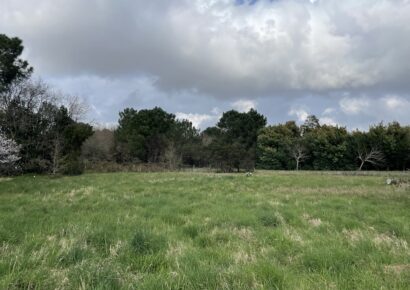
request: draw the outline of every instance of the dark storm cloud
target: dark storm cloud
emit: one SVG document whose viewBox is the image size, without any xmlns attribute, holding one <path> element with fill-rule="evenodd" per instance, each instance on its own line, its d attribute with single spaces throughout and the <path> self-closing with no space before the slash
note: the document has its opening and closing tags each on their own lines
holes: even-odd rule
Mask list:
<svg viewBox="0 0 410 290">
<path fill-rule="evenodd" d="M 253 5 L 244 5 L 234 0 L 182 0 L 160 1 L 124 0 L 120 1 L 98 0 L 42 0 L 36 1 L 2 0 L 0 5 L 0 24 L 5 33 L 21 36 L 27 47 L 27 57 L 40 74 L 67 90 L 86 96 L 94 106 L 96 116 L 105 120 L 113 120 L 114 114 L 107 111 L 126 105 L 135 106 L 163 105 L 176 112 L 201 120 L 214 120 L 213 107 L 232 107 L 239 102 L 252 102 L 275 120 L 306 115 L 299 112 L 309 110 L 319 115 L 329 108 L 322 118 L 330 122 L 347 123 L 356 118 L 341 105 L 351 101 L 359 106 L 366 104 L 355 100 L 368 100 L 367 109 L 378 113 L 380 118 L 389 120 L 398 115 L 403 122 L 410 122 L 409 117 L 393 112 L 399 108 L 383 106 L 383 100 L 394 99 L 406 107 L 409 101 L 410 45 L 410 2 L 406 0 L 353 0 L 341 1 L 331 0 L 251 1 Z M 374 121 L 373 113 L 361 109 L 356 124 Z M 322 109 L 324 102 L 330 106 Z M 277 112 L 278 107 L 287 107 Z M 192 105 L 188 100 L 195 100 Z"/>
</svg>

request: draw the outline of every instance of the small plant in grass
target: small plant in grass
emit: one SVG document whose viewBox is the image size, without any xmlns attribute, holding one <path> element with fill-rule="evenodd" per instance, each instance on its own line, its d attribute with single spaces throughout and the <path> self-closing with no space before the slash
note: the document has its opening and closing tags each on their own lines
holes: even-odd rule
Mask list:
<svg viewBox="0 0 410 290">
<path fill-rule="evenodd" d="M 198 227 L 194 225 L 188 225 L 183 228 L 183 233 L 193 239 L 198 236 L 199 232 L 200 232 Z"/>
<path fill-rule="evenodd" d="M 281 225 L 282 223 L 282 219 L 278 214 L 274 213 L 265 213 L 259 217 L 259 219 L 262 225 L 266 227 L 277 227 Z"/>
<path fill-rule="evenodd" d="M 87 244 L 93 246 L 94 248 L 102 253 L 104 253 L 108 254 L 109 253 L 109 249 L 112 244 L 114 244 L 114 238 L 112 232 L 113 231 L 108 231 L 98 230 L 96 231 L 91 233 L 87 235 L 86 242 Z"/>
<path fill-rule="evenodd" d="M 151 232 L 144 230 L 138 229 L 134 234 L 134 235 L 131 242 L 131 246 L 133 251 L 138 254 L 151 254 L 156 253 L 162 249 L 165 245 L 165 239 L 161 236 L 153 234 Z"/>
</svg>

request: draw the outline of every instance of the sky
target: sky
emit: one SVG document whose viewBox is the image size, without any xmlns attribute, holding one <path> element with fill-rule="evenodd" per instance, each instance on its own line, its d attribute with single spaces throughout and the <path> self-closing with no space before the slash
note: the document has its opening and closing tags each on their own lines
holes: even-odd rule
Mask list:
<svg viewBox="0 0 410 290">
<path fill-rule="evenodd" d="M 252 108 L 265 115 L 269 124 L 282 123 L 292 119 L 301 124 L 309 114 L 315 114 L 322 124 L 345 126 L 350 130 L 366 130 L 372 124 L 395 121 L 410 126 L 410 0 L 162 0 L 0 0 L 0 33 L 22 38 L 25 48 L 24 56 L 35 69 L 35 76 L 51 84 L 54 89 L 81 97 L 89 106 L 88 121 L 108 126 L 116 125 L 119 111 L 127 107 L 142 109 L 159 106 L 181 118 L 189 119 L 197 127 L 202 129 L 215 124 L 223 112 L 232 109 L 245 112 Z"/>
</svg>

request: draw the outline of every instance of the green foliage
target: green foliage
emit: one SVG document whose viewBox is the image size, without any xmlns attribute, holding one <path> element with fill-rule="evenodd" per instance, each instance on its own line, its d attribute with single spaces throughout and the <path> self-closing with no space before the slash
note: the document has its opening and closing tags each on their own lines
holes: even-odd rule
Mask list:
<svg viewBox="0 0 410 290">
<path fill-rule="evenodd" d="M 343 128 L 332 126 L 324 125 L 306 132 L 304 136 L 306 146 L 307 146 L 310 157 L 306 164 L 307 168 L 311 168 L 317 170 L 354 170 L 356 167 L 356 153 L 353 148 L 349 146 L 351 137 L 345 128 Z"/>
<path fill-rule="evenodd" d="M 266 118 L 255 110 L 251 109 L 248 113 L 242 113 L 232 110 L 224 113 L 218 123 L 216 127 L 209 128 L 203 132 L 202 137 L 209 162 L 211 165 L 225 172 L 229 172 L 235 169 L 239 172 L 241 168 L 249 171 L 255 169 L 255 164 L 256 146 L 258 133 L 266 124 Z"/>
<path fill-rule="evenodd" d="M 270 212 L 269 213 L 265 213 L 260 216 L 259 219 L 260 220 L 262 225 L 268 227 L 277 227 L 282 224 L 282 220 L 277 214 Z"/>
<path fill-rule="evenodd" d="M 259 134 L 258 139 L 258 167 L 265 169 L 294 169 L 294 162 L 291 155 L 292 146 L 301 138 L 300 130 L 294 121 L 290 121 L 286 123 L 273 126 L 269 126 L 262 129 Z"/>
<path fill-rule="evenodd" d="M 116 134 L 117 141 L 124 144 L 128 150 L 129 156 L 121 156 L 121 160 L 140 160 L 144 162 L 158 162 L 161 154 L 165 149 L 168 134 L 175 121 L 175 116 L 166 112 L 160 108 L 156 107 L 151 110 L 142 110 L 138 111 L 131 108 L 126 109 L 120 113 L 119 125 Z"/>
<path fill-rule="evenodd" d="M 394 122 L 387 125 L 380 124 L 371 127 L 367 135 L 368 139 L 369 139 L 368 143 L 381 150 L 386 157 L 386 162 L 384 165 L 384 169 L 389 169 L 404 170 L 410 166 L 410 126 L 402 127 L 398 122 Z"/>
<path fill-rule="evenodd" d="M 117 156 L 117 160 L 121 162 L 133 161 L 148 162 L 161 162 L 161 161 L 173 163 L 174 159 L 182 159 L 185 163 L 192 164 L 197 162 L 196 152 L 199 143 L 198 132 L 189 121 L 183 120 L 176 120 L 174 115 L 166 112 L 158 107 L 153 109 L 141 110 L 139 111 L 129 108 L 120 113 L 119 126 L 115 133 Z"/>
<path fill-rule="evenodd" d="M 290 169 L 295 168 L 295 158 L 294 154 L 295 147 L 302 148 L 304 157 L 301 161 L 304 169 L 325 170 L 353 170 L 359 168 L 359 153 L 378 149 L 386 159 L 385 163 L 377 164 L 365 163 L 365 169 L 407 170 L 410 166 L 410 126 L 402 127 L 397 121 L 386 125 L 381 124 L 371 127 L 368 133 L 359 131 L 349 132 L 344 127 L 325 125 L 321 126 L 315 116 L 309 116 L 304 124 L 299 128 L 293 121 L 278 125 L 265 127 L 258 135 L 257 160 L 258 167 L 264 169 Z"/>
<path fill-rule="evenodd" d="M 66 175 L 79 175 L 83 173 L 84 171 L 84 163 L 76 151 L 65 156 L 61 159 L 61 163 L 59 167 L 59 172 Z"/>
<path fill-rule="evenodd" d="M 64 159 L 64 165 L 67 170 L 71 172 L 81 172 L 81 162 L 77 160 L 80 155 L 82 143 L 92 134 L 92 127 L 87 124 L 75 122 L 71 117 L 66 107 L 62 106 L 58 107 L 53 100 L 53 96 L 45 84 L 39 83 L 32 83 L 28 81 L 13 85 L 13 90 L 18 90 L 18 94 L 11 90 L 7 92 L 3 92 L 4 98 L 2 98 L 0 114 L 0 128 L 6 135 L 13 138 L 20 146 L 21 159 L 19 163 L 23 172 L 34 172 L 38 173 L 66 171 L 66 169 L 60 170 L 59 160 Z"/>
<path fill-rule="evenodd" d="M 0 33 L 0 94 L 9 88 L 7 87 L 14 82 L 29 78 L 33 70 L 29 65 L 28 62 L 19 58 L 22 53 L 24 48 L 20 39 L 16 37 L 12 38 Z"/>
</svg>

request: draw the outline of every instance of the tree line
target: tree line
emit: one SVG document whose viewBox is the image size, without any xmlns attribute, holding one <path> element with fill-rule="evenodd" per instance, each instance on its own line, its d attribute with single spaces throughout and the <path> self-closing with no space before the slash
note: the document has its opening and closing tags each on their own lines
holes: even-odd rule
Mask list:
<svg viewBox="0 0 410 290">
<path fill-rule="evenodd" d="M 294 120 L 282 124 L 266 126 L 266 118 L 255 110 L 243 113 L 232 110 L 224 113 L 217 124 L 200 132 L 187 120 L 178 120 L 172 115 L 159 108 L 148 110 L 126 109 L 120 113 L 119 126 L 114 130 L 98 130 L 83 144 L 83 157 L 92 162 L 109 161 L 119 163 L 160 163 L 172 169 L 186 166 L 210 167 L 223 172 L 243 171 L 251 171 L 255 169 L 295 170 L 407 170 L 410 166 L 410 126 L 402 126 L 397 122 L 386 124 L 381 123 L 373 126 L 366 132 L 356 130 L 350 132 L 343 127 L 327 125 L 321 125 L 315 116 L 309 116 L 303 124 L 298 126 Z"/>
<path fill-rule="evenodd" d="M 357 130 L 350 132 L 343 127 L 320 124 L 318 119 L 312 115 L 300 126 L 294 121 L 289 121 L 283 124 L 267 125 L 267 118 L 253 109 L 246 112 L 228 111 L 223 113 L 216 125 L 201 131 L 196 128 L 187 120 L 182 120 L 158 107 L 139 110 L 128 108 L 119 113 L 118 127 L 114 129 L 93 129 L 91 125 L 80 121 L 84 108 L 78 98 L 64 96 L 53 91 L 45 83 L 33 81 L 31 77 L 33 70 L 28 63 L 20 58 L 23 48 L 21 40 L 0 35 L 0 174 L 25 173 L 80 174 L 86 165 L 94 169 L 99 163 L 106 167 L 110 164 L 122 165 L 135 164 L 156 164 L 169 169 L 177 169 L 183 167 L 208 167 L 224 172 L 259 169 L 293 170 L 407 170 L 410 166 L 410 126 L 402 126 L 397 122 L 373 125 L 365 132 Z"/>
</svg>

